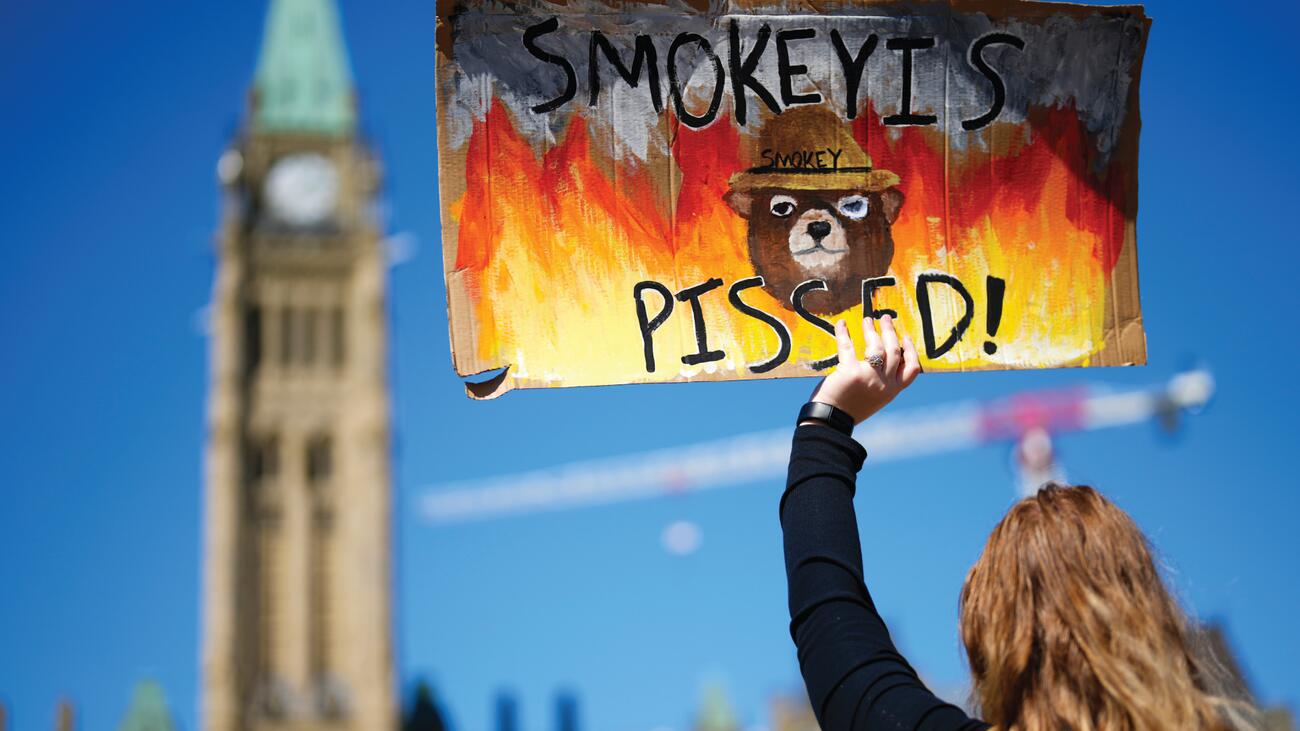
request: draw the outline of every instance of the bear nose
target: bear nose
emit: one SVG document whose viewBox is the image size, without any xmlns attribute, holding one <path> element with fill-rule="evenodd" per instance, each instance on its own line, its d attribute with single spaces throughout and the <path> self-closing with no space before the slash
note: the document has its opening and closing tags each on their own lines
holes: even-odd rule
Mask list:
<svg viewBox="0 0 1300 731">
<path fill-rule="evenodd" d="M 830 234 L 832 229 L 830 224 L 825 221 L 815 221 L 808 224 L 807 229 L 808 235 L 818 242 Z"/>
</svg>

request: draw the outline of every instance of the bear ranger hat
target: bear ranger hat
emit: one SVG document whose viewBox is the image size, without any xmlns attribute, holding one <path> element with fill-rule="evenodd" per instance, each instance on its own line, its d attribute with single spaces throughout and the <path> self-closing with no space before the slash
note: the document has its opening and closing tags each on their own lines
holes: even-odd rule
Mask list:
<svg viewBox="0 0 1300 731">
<path fill-rule="evenodd" d="M 899 184 L 900 178 L 891 171 L 873 169 L 871 159 L 835 113 L 825 106 L 798 106 L 781 113 L 767 122 L 760 134 L 757 147 L 762 165 L 734 174 L 729 181 L 731 193 L 747 193 L 754 190 L 771 188 L 793 190 L 854 190 L 862 192 L 878 192 Z"/>
</svg>

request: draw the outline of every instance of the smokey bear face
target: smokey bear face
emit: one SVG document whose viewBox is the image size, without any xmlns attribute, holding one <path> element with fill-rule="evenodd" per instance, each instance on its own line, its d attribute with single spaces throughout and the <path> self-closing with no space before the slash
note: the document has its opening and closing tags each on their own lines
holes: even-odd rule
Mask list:
<svg viewBox="0 0 1300 731">
<path fill-rule="evenodd" d="M 793 309 L 790 296 L 797 285 L 811 279 L 825 280 L 828 291 L 810 292 L 802 303 L 812 314 L 833 315 L 861 304 L 861 280 L 886 275 L 895 249 L 890 228 L 901 210 L 904 195 L 895 187 L 876 192 L 850 190 L 800 190 L 773 188 L 728 193 L 727 199 L 733 210 L 748 219 L 748 250 L 755 272 L 764 278 L 764 289 L 788 309 Z"/>
</svg>

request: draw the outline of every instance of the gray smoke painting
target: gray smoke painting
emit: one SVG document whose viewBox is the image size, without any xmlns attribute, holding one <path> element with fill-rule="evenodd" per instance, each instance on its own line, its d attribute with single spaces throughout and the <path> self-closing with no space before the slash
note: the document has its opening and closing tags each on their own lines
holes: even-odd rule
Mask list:
<svg viewBox="0 0 1300 731">
<path fill-rule="evenodd" d="M 558 4 L 535 2 L 508 8 L 490 4 L 462 10 L 453 17 L 454 56 L 447 71 L 456 92 L 443 97 L 446 143 L 457 149 L 467 142 L 474 120 L 483 118 L 494 96 L 509 107 L 525 136 L 540 146 L 552 145 L 573 111 L 581 110 L 597 132 L 615 140 L 615 156 L 633 161 L 664 153 L 669 144 L 652 103 L 646 76 L 632 89 L 601 56 L 602 91 L 592 114 L 588 114 L 588 57 L 592 31 L 600 31 L 630 64 L 637 34 L 651 35 L 657 53 L 659 85 L 666 115 L 672 108 L 666 64 L 669 48 L 679 33 L 695 33 L 707 40 L 724 70 L 730 68 L 729 31 L 733 20 L 739 29 L 741 62 L 753 48 L 763 24 L 772 32 L 752 77 L 781 100 L 775 35 L 782 30 L 813 29 L 815 36 L 788 43 L 789 63 L 807 66 L 807 73 L 793 76 L 794 94 L 820 93 L 821 101 L 846 118 L 846 76 L 829 38 L 835 29 L 853 54 L 872 33 L 880 41 L 868 60 L 858 95 L 859 111 L 869 100 L 882 116 L 901 112 L 904 52 L 885 48 L 888 38 L 934 37 L 935 47 L 912 51 L 911 96 L 913 114 L 934 114 L 955 149 L 987 144 L 987 135 L 963 129 L 961 122 L 989 111 L 994 87 L 968 57 L 973 42 L 992 32 L 1008 33 L 1024 41 L 1023 50 L 1004 44 L 989 45 L 981 55 L 1006 84 L 1005 104 L 996 119 L 1003 122 L 1024 122 L 1030 108 L 1073 106 L 1096 144 L 1098 168 L 1106 166 L 1126 119 L 1128 98 L 1142 50 L 1143 19 L 1122 9 L 1099 8 L 1086 16 L 1041 13 L 1045 4 L 1034 4 L 1035 13 L 1016 18 L 1014 4 L 1007 19 L 995 21 L 983 13 L 952 11 L 943 3 L 840 8 L 809 15 L 807 6 L 746 8 L 742 13 L 718 2 L 707 12 L 696 12 L 679 3 L 634 6 L 634 11 L 616 11 L 594 3 Z M 687 44 L 675 57 L 685 109 L 703 115 L 715 93 L 715 65 L 697 44 Z M 546 52 L 565 58 L 576 71 L 577 96 L 552 112 L 535 113 L 532 107 L 560 96 L 569 81 L 561 67 L 536 58 L 523 44 L 524 29 L 555 17 L 559 27 L 536 41 Z M 746 90 L 747 127 L 756 133 L 768 113 L 758 97 Z M 734 100 L 728 73 L 718 118 L 734 116 Z"/>
</svg>

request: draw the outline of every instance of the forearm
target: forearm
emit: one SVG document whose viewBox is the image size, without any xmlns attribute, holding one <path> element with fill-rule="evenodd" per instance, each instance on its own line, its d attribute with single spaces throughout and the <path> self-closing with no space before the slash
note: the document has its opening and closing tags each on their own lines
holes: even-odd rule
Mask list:
<svg viewBox="0 0 1300 731">
<path fill-rule="evenodd" d="M 781 503 L 791 618 L 790 628 L 813 707 L 824 731 L 844 731 L 848 729 L 941 729 L 982 728 L 959 710 L 938 700 L 923 687 L 913 670 L 897 652 L 863 582 L 861 552 L 853 504 L 856 476 L 866 452 L 851 438 L 820 425 L 806 425 L 796 429 L 786 490 Z"/>
</svg>

